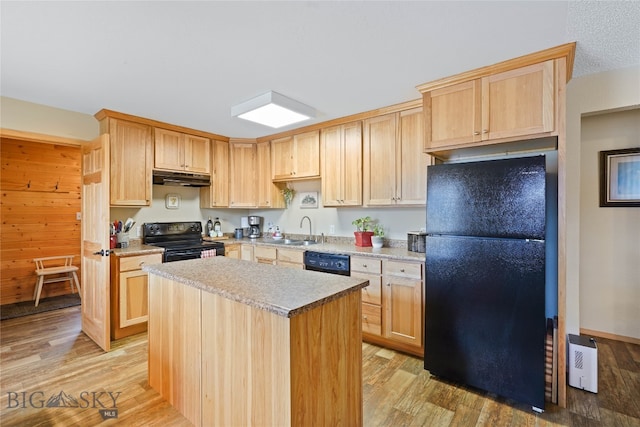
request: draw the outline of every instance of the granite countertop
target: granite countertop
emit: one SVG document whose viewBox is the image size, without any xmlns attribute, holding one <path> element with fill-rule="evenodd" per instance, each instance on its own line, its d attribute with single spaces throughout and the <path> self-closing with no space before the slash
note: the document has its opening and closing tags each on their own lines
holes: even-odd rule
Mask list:
<svg viewBox="0 0 640 427">
<path fill-rule="evenodd" d="M 164 249 L 156 246 L 141 244 L 131 244 L 126 248 L 117 248 L 112 250 L 113 256 L 122 257 L 153 254 L 156 253 L 162 254 L 164 251 Z"/>
<path fill-rule="evenodd" d="M 356 246 L 352 243 L 319 243 L 307 246 L 301 245 L 285 245 L 267 237 L 256 239 L 230 239 L 222 241 L 226 244 L 252 244 L 299 250 L 304 251 L 308 250 L 317 252 L 336 253 L 346 254 L 352 256 L 367 256 L 381 258 L 395 259 L 407 261 L 412 261 L 425 262 L 425 253 L 414 252 L 406 250 L 406 244 L 402 247 L 385 247 L 376 249 L 371 247 L 360 247 Z"/>
<path fill-rule="evenodd" d="M 142 266 L 144 271 L 209 292 L 214 293 L 229 299 L 285 317 L 292 317 L 367 286 L 368 280 L 345 276 L 335 275 L 272 265 L 268 265 L 233 259 L 220 256 L 216 257 Z"/>
</svg>

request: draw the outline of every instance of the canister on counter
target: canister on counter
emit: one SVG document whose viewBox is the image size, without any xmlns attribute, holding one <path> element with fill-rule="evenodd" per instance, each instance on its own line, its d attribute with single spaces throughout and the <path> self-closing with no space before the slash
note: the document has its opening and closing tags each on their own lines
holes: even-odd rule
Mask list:
<svg viewBox="0 0 640 427">
<path fill-rule="evenodd" d="M 235 228 L 235 239 L 242 239 L 243 237 L 244 232 L 243 228 Z"/>
<path fill-rule="evenodd" d="M 421 253 L 426 253 L 426 232 L 418 231 L 412 231 L 407 234 L 408 251 L 416 252 Z"/>
</svg>

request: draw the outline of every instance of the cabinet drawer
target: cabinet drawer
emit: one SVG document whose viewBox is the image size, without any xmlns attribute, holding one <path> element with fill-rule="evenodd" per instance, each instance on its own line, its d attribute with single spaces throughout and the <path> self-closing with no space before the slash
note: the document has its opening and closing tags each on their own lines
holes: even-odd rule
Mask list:
<svg viewBox="0 0 640 427">
<path fill-rule="evenodd" d="M 121 257 L 119 261 L 120 265 L 120 272 L 130 271 L 135 270 L 140 270 L 144 264 L 157 264 L 162 263 L 162 254 L 151 254 L 147 255 L 126 257 Z"/>
<path fill-rule="evenodd" d="M 381 305 L 382 285 L 382 278 L 380 275 L 364 273 L 356 272 L 352 272 L 350 277 L 365 279 L 369 280 L 369 286 L 362 288 L 362 301 L 368 303 Z"/>
<path fill-rule="evenodd" d="M 271 247 L 259 246 L 255 246 L 254 251 L 254 256 L 257 260 L 258 258 L 263 259 L 270 259 L 275 260 L 276 258 L 276 248 Z"/>
<path fill-rule="evenodd" d="M 280 261 L 303 264 L 303 260 L 304 252 L 299 250 L 291 249 L 277 249 L 277 259 Z"/>
<path fill-rule="evenodd" d="M 378 305 L 375 305 L 366 303 L 362 303 L 362 324 L 363 332 L 365 332 L 378 335 L 382 335 L 381 312 L 382 308 Z"/>
<path fill-rule="evenodd" d="M 356 257 L 352 256 L 350 259 L 351 271 L 356 271 L 360 272 L 380 274 L 381 272 L 381 260 L 373 258 L 363 257 Z"/>
<path fill-rule="evenodd" d="M 422 279 L 422 263 L 413 263 L 398 261 L 393 261 L 385 261 L 385 275 L 390 275 L 415 279 L 420 280 Z"/>
</svg>

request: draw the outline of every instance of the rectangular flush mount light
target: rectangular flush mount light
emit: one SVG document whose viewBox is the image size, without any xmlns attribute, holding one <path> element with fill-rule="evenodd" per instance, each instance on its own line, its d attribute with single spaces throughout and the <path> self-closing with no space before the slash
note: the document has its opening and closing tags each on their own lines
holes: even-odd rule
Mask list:
<svg viewBox="0 0 640 427">
<path fill-rule="evenodd" d="M 315 117 L 315 109 L 278 93 L 271 91 L 232 107 L 231 112 L 232 116 L 241 118 L 274 128 L 279 128 L 306 120 Z"/>
</svg>

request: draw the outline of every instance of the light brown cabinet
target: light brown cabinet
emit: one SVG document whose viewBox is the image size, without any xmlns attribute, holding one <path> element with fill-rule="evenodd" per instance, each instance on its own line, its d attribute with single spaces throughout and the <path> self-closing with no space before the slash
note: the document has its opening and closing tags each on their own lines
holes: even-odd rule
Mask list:
<svg viewBox="0 0 640 427">
<path fill-rule="evenodd" d="M 257 148 L 255 143 L 232 141 L 229 146 L 230 152 L 230 167 L 229 180 L 230 184 L 229 191 L 229 207 L 234 208 L 251 208 L 257 206 L 257 192 L 258 184 L 255 173 Z"/>
<path fill-rule="evenodd" d="M 364 125 L 363 150 L 363 205 L 368 206 L 412 205 L 426 205 L 426 173 L 427 165 L 433 161 L 430 156 L 424 153 L 424 120 L 422 107 L 384 115 L 365 120 Z"/>
<path fill-rule="evenodd" d="M 153 136 L 151 126 L 108 117 L 101 120 L 101 133 L 108 133 L 110 138 L 110 206 L 150 206 L 152 197 Z"/>
<path fill-rule="evenodd" d="M 254 261 L 258 263 L 276 265 L 277 256 L 277 252 L 276 248 L 272 247 L 260 246 L 254 246 Z"/>
<path fill-rule="evenodd" d="M 162 253 L 126 257 L 116 256 L 111 256 L 111 296 L 110 307 L 111 339 L 118 339 L 141 332 L 146 331 L 148 318 L 148 274 L 141 269 L 144 264 L 157 264 L 162 263 Z"/>
<path fill-rule="evenodd" d="M 556 100 L 554 59 L 543 62 L 436 89 L 423 93 L 423 103 L 426 113 L 425 151 L 430 152 L 456 148 L 469 145 L 483 145 L 491 141 L 521 137 L 543 136 L 555 130 L 555 110 Z"/>
<path fill-rule="evenodd" d="M 229 143 L 224 141 L 216 140 L 211 140 L 211 163 L 212 167 L 211 176 L 211 186 L 200 188 L 200 208 L 206 208 L 229 207 Z"/>
<path fill-rule="evenodd" d="M 250 261 L 254 262 L 254 246 L 249 244 L 242 244 L 241 247 L 241 260 Z"/>
<path fill-rule="evenodd" d="M 422 263 L 371 257 L 351 256 L 351 276 L 369 280 L 370 285 L 362 290 L 362 317 L 363 339 L 383 346 L 411 353 L 420 356 L 424 355 L 423 338 L 424 323 L 423 306 L 423 283 Z"/>
<path fill-rule="evenodd" d="M 424 322 L 423 309 L 423 293 L 424 285 L 422 269 L 422 263 L 409 262 L 393 260 L 383 260 L 383 283 L 384 335 L 387 339 L 411 346 L 423 352 L 423 326 Z"/>
<path fill-rule="evenodd" d="M 238 244 L 225 244 L 225 252 L 224 256 L 227 257 L 235 259 L 241 259 L 241 244 L 237 243 Z"/>
<path fill-rule="evenodd" d="M 322 193 L 324 206 L 358 206 L 362 204 L 362 122 L 356 122 L 322 129 L 321 134 Z"/>
<path fill-rule="evenodd" d="M 277 248 L 277 255 L 276 264 L 282 266 L 290 267 L 291 268 L 304 269 L 304 252 L 301 250 L 282 248 Z"/>
<path fill-rule="evenodd" d="M 270 146 L 269 142 L 257 143 L 256 151 L 257 155 L 256 181 L 257 189 L 257 208 L 284 208 L 285 204 L 278 185 L 272 182 L 271 165 L 272 167 Z"/>
<path fill-rule="evenodd" d="M 374 335 L 378 337 L 382 337 L 382 277 L 381 260 L 376 258 L 352 256 L 350 260 L 351 270 L 351 276 L 369 280 L 369 286 L 362 289 L 362 324 L 363 334 L 370 334 Z"/>
<path fill-rule="evenodd" d="M 154 168 L 157 169 L 207 174 L 211 173 L 210 162 L 210 140 L 206 138 L 165 129 L 155 128 L 155 141 Z"/>
<path fill-rule="evenodd" d="M 303 179 L 316 178 L 320 178 L 320 140 L 319 131 L 316 130 L 278 139 L 272 140 L 271 143 L 272 181 L 289 181 Z"/>
</svg>

